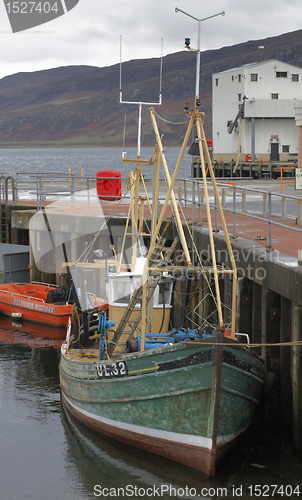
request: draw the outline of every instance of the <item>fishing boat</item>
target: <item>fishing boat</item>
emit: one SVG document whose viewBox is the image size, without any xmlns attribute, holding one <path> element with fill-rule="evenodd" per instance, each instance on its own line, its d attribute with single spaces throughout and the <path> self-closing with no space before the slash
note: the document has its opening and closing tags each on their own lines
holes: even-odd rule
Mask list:
<svg viewBox="0 0 302 500">
<path fill-rule="evenodd" d="M 122 314 L 117 313 L 117 300 L 109 300 L 109 317 L 101 312 L 97 329 L 85 344 L 72 336 L 69 323 L 66 339 L 61 348 L 60 375 L 61 398 L 65 409 L 81 422 L 98 433 L 199 470 L 210 476 L 215 475 L 217 464 L 252 422 L 255 410 L 261 399 L 265 378 L 265 363 L 244 340 L 247 336 L 236 332 L 236 308 L 237 272 L 231 244 L 224 218 L 203 126 L 203 114 L 200 110 L 199 92 L 196 92 L 194 111 L 187 111 L 188 126 L 172 177 L 169 172 L 153 106 L 149 108 L 156 139 L 155 161 L 156 169 L 152 206 L 155 211 L 158 204 L 157 192 L 160 166 L 163 165 L 167 187 L 165 199 L 160 214 L 152 212 L 152 229 L 142 271 L 139 276 L 129 273 L 108 273 L 107 280 L 119 284 L 124 279 L 128 284 L 128 291 L 122 296 Z M 165 326 L 161 331 L 154 327 L 153 319 L 155 291 L 161 282 L 166 282 L 167 293 L 163 302 L 170 301 L 169 282 L 175 280 L 180 269 L 173 260 L 175 249 L 180 243 L 183 249 L 182 273 L 201 273 L 207 280 L 216 310 L 211 323 L 202 323 L 194 329 Z M 180 166 L 193 126 L 196 127 L 197 144 L 199 149 L 211 250 L 211 265 L 205 266 L 202 262 L 192 263 L 174 188 Z M 209 172 L 230 258 L 230 269 L 222 269 L 217 266 L 206 175 L 206 167 Z M 230 323 L 226 324 L 222 305 L 219 278 L 225 274 L 232 278 L 232 295 L 233 303 Z M 170 247 L 161 232 L 165 221 L 167 209 L 172 210 L 178 237 Z M 137 235 L 139 224 L 133 210 L 132 225 Z M 207 277 L 213 277 L 214 287 Z M 136 162 L 140 162 L 139 153 Z"/>
<path fill-rule="evenodd" d="M 0 285 L 0 313 L 15 319 L 21 320 L 57 328 L 66 328 L 69 318 L 72 318 L 72 312 L 73 302 L 70 296 L 72 289 L 71 287 L 64 290 L 60 287 L 41 283 L 10 283 Z M 97 310 L 101 310 L 106 309 L 108 301 L 88 294 L 91 306 Z"/>
</svg>

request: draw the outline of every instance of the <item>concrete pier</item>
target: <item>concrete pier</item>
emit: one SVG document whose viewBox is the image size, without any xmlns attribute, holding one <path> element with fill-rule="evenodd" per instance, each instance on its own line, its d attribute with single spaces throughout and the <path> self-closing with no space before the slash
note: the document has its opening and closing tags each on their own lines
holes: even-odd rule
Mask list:
<svg viewBox="0 0 302 500">
<path fill-rule="evenodd" d="M 302 368 L 302 347 L 297 345 L 293 347 L 292 360 L 293 400 L 293 438 L 294 444 L 297 450 L 302 450 L 302 433 L 301 429 L 302 409 L 302 382 L 301 378 Z M 302 341 L 302 307 L 299 305 L 293 305 L 293 321 L 292 323 L 293 341 L 297 343 Z"/>
</svg>

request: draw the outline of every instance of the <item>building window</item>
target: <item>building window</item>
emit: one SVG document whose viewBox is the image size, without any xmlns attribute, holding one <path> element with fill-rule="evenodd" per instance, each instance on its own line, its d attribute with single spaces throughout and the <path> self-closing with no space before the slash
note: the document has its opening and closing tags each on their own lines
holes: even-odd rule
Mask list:
<svg viewBox="0 0 302 500">
<path fill-rule="evenodd" d="M 218 78 L 216 78 L 216 86 L 218 86 Z"/>
<path fill-rule="evenodd" d="M 271 99 L 278 99 L 279 94 L 277 93 L 272 93 L 271 95 Z"/>
<path fill-rule="evenodd" d="M 292 74 L 292 81 L 295 82 L 299 82 L 299 74 Z"/>
<path fill-rule="evenodd" d="M 250 76 L 250 80 L 253 81 L 258 81 L 258 74 L 251 74 Z"/>
<path fill-rule="evenodd" d="M 284 72 L 276 71 L 276 77 L 279 78 L 287 78 L 287 72 Z"/>
<path fill-rule="evenodd" d="M 232 81 L 234 81 L 234 75 L 232 75 Z"/>
<path fill-rule="evenodd" d="M 241 80 L 241 74 L 239 74 L 238 77 L 238 81 L 240 84 Z"/>
<path fill-rule="evenodd" d="M 240 103 L 241 99 L 241 94 L 238 94 L 238 100 Z"/>
<path fill-rule="evenodd" d="M 282 153 L 289 153 L 289 145 L 282 145 Z"/>
</svg>

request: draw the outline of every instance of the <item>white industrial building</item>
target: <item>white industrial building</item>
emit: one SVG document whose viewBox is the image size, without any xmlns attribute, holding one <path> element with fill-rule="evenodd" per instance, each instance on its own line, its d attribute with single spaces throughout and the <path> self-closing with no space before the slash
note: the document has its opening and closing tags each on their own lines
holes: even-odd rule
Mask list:
<svg viewBox="0 0 302 500">
<path fill-rule="evenodd" d="M 298 150 L 298 133 L 295 120 L 294 101 L 302 99 L 302 69 L 298 67 L 276 60 L 270 60 L 255 63 L 213 74 L 212 79 L 212 93 L 213 111 L 212 120 L 213 158 L 218 161 L 230 162 L 231 160 L 247 161 L 286 161 L 297 158 Z"/>
</svg>

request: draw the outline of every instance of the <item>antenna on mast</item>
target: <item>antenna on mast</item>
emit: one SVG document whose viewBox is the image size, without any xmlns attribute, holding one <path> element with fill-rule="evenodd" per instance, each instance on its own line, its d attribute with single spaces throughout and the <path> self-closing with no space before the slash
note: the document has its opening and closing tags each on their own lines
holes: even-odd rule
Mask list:
<svg viewBox="0 0 302 500">
<path fill-rule="evenodd" d="M 190 39 L 188 38 L 185 39 L 185 45 L 188 50 L 197 51 L 196 66 L 196 74 L 195 95 L 195 109 L 200 107 L 199 91 L 200 73 L 200 36 L 201 22 L 205 21 L 212 18 L 219 16 L 225 16 L 225 10 L 217 14 L 212 15 L 202 19 L 197 18 L 190 14 L 176 7 L 175 10 L 176 13 L 180 12 L 193 19 L 198 22 L 198 34 L 197 47 L 198 48 L 194 49 L 190 47 Z"/>
<path fill-rule="evenodd" d="M 138 105 L 139 110 L 138 127 L 137 153 L 137 156 L 140 157 L 141 147 L 141 122 L 142 106 L 145 105 L 149 106 L 162 105 L 162 69 L 163 39 L 161 39 L 161 49 L 160 72 L 160 79 L 159 94 L 159 98 L 158 102 L 154 102 L 132 101 L 123 101 L 122 92 L 122 81 L 121 77 L 122 71 L 122 36 L 120 36 L 120 91 L 119 89 L 120 97 L 120 104 L 134 104 Z M 123 157 L 125 154 L 123 151 Z"/>
</svg>

